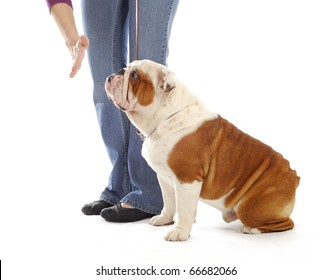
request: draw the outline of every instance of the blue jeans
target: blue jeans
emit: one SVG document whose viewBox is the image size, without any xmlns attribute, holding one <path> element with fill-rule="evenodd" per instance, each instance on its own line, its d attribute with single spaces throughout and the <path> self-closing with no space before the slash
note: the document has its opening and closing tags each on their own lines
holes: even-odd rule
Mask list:
<svg viewBox="0 0 331 280">
<path fill-rule="evenodd" d="M 93 92 L 93 97 L 101 133 L 107 152 L 112 164 L 112 169 L 107 187 L 102 193 L 100 199 L 113 204 L 124 202 L 136 208 L 149 213 L 159 214 L 163 207 L 162 196 L 155 172 L 148 166 L 141 154 L 142 141 L 138 136 L 135 129 L 124 113 L 114 106 L 108 99 L 105 93 L 104 85 L 106 77 L 127 65 L 128 59 L 132 61 L 136 59 L 136 33 L 135 28 L 136 22 L 135 17 L 136 13 L 135 0 L 82 0 L 82 10 L 84 30 L 90 41 L 88 56 L 91 73 L 94 85 Z M 139 0 L 139 59 L 149 59 L 165 65 L 168 54 L 168 43 L 173 20 L 176 12 L 179 0 Z"/>
</svg>

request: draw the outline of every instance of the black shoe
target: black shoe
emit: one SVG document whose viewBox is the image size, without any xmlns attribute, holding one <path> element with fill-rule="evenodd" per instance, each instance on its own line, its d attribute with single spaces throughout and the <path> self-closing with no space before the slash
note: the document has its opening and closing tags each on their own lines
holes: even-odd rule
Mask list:
<svg viewBox="0 0 331 280">
<path fill-rule="evenodd" d="M 86 215 L 99 215 L 104 208 L 108 208 L 113 206 L 113 204 L 111 204 L 105 201 L 101 200 L 97 201 L 95 201 L 88 204 L 86 204 L 81 208 L 82 212 Z"/>
<path fill-rule="evenodd" d="M 102 210 L 100 215 L 107 221 L 110 222 L 133 222 L 142 220 L 153 216 L 156 214 L 152 214 L 136 209 L 123 208 L 120 203 L 119 203 L 114 206 L 103 210 Z"/>
</svg>

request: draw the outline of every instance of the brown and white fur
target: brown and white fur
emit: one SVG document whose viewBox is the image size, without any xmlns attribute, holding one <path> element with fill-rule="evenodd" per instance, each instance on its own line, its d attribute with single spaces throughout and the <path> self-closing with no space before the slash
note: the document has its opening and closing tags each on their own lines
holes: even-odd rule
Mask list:
<svg viewBox="0 0 331 280">
<path fill-rule="evenodd" d="M 224 221 L 229 222 L 239 219 L 243 223 L 242 232 L 250 234 L 289 230 L 293 228 L 294 224 L 290 217 L 294 206 L 296 189 L 299 183 L 299 177 L 282 155 L 265 144 L 243 132 L 217 114 L 211 112 L 180 82 L 169 68 L 151 61 L 134 61 L 126 68 L 107 78 L 105 86 L 108 97 L 121 109 L 126 113 L 130 120 L 145 137 L 142 154 L 152 168 L 156 171 L 162 192 L 164 203 L 164 207 L 160 215 L 152 217 L 150 223 L 155 226 L 174 224 L 174 217 L 177 211 L 177 217 L 174 227 L 167 233 L 166 240 L 179 241 L 188 239 L 195 219 L 198 199 L 222 211 Z"/>
</svg>

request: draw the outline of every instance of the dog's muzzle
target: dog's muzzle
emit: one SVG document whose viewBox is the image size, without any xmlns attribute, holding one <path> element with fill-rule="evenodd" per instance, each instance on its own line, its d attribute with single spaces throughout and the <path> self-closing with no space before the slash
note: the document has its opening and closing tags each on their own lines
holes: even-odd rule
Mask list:
<svg viewBox="0 0 331 280">
<path fill-rule="evenodd" d="M 126 69 L 124 68 L 113 74 L 107 77 L 106 80 L 105 84 L 106 94 L 109 100 L 113 103 L 118 107 L 124 111 L 126 110 L 123 108 L 118 104 L 116 104 L 114 97 L 116 85 L 113 85 L 111 84 L 115 82 L 113 81 L 116 77 L 123 76 L 124 76 Z"/>
</svg>

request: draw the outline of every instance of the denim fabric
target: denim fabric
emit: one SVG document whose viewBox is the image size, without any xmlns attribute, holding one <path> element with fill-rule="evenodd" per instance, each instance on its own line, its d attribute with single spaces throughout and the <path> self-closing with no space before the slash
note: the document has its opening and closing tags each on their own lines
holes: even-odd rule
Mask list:
<svg viewBox="0 0 331 280">
<path fill-rule="evenodd" d="M 106 189 L 102 193 L 100 199 L 113 204 L 120 202 L 128 203 L 138 209 L 154 214 L 159 214 L 163 207 L 162 196 L 155 173 L 141 156 L 142 140 L 136 135 L 136 130 L 131 124 L 125 114 L 113 105 L 108 99 L 105 93 L 104 84 L 106 77 L 126 66 L 128 62 L 136 59 L 136 33 L 135 28 L 136 22 L 135 17 L 136 13 L 135 0 L 82 0 L 82 10 L 84 30 L 90 41 L 88 56 L 92 78 L 94 83 L 93 97 L 99 124 L 108 155 L 113 166 Z M 177 8 L 179 0 L 139 0 L 139 59 L 150 59 L 162 64 L 166 64 L 168 53 L 168 43 L 172 24 Z"/>
</svg>

